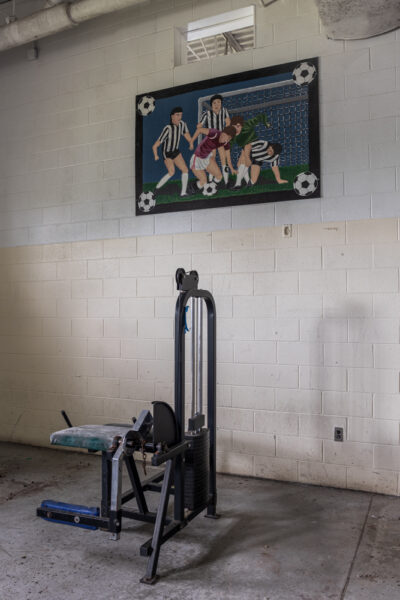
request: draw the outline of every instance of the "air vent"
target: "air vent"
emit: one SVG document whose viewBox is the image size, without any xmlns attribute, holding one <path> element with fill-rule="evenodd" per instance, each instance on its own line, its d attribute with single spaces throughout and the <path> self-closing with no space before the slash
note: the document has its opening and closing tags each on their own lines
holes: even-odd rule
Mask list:
<svg viewBox="0 0 400 600">
<path fill-rule="evenodd" d="M 189 23 L 185 29 L 180 31 L 181 41 L 181 51 L 180 64 L 191 63 L 224 55 L 233 54 L 251 49 L 255 44 L 254 6 L 248 7 L 224 13 Z"/>
</svg>

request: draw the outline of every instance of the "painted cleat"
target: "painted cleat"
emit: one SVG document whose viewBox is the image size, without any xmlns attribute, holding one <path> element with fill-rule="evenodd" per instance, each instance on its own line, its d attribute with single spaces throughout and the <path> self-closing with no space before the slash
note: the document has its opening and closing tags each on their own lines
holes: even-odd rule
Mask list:
<svg viewBox="0 0 400 600">
<path fill-rule="evenodd" d="M 240 190 L 243 186 L 243 182 L 238 185 L 236 185 L 236 183 L 231 182 L 227 187 L 232 190 Z"/>
<path fill-rule="evenodd" d="M 191 180 L 193 181 L 189 181 L 187 188 L 187 194 L 191 195 L 199 193 L 201 193 L 201 191 L 198 187 L 197 184 L 197 180 Z"/>
</svg>

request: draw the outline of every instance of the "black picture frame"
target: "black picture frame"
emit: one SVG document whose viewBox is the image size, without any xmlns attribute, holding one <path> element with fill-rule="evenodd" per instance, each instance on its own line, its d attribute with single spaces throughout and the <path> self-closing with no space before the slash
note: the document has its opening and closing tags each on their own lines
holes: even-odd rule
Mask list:
<svg viewBox="0 0 400 600">
<path fill-rule="evenodd" d="M 269 67 L 233 74 L 137 95 L 135 103 L 136 112 L 135 170 L 136 215 L 148 215 L 169 212 L 313 198 L 320 197 L 321 192 L 318 79 L 319 75 L 319 60 L 315 57 Z M 192 150 L 182 131 L 179 137 L 179 145 L 173 151 L 178 125 L 171 125 L 171 112 L 181 108 L 181 119 L 187 126 L 190 138 L 196 132 L 200 117 L 204 117 L 203 126 L 219 145 L 224 137 L 213 132 L 222 130 L 222 126 L 211 127 L 217 118 L 211 112 L 210 100 L 215 95 L 222 97 L 221 104 L 228 111 L 230 122 L 235 117 L 243 116 L 246 136 L 235 135 L 225 147 L 229 145 L 231 162 L 234 169 L 244 163 L 241 174 L 228 174 L 217 149 L 215 159 L 209 157 L 204 160 L 215 161 L 222 176 L 221 182 L 216 175 L 210 183 L 211 174 L 204 170 L 196 169 L 196 175 L 204 171 L 208 181 L 201 189 L 189 161 L 200 162 L 192 156 L 207 135 L 199 135 Z M 186 165 L 188 172 L 186 184 L 177 163 Z M 279 177 L 284 183 L 279 183 L 272 162 L 277 156 Z M 158 142 L 162 132 L 169 137 L 169 152 L 165 142 Z M 167 178 L 167 166 L 171 167 L 171 160 L 175 174 Z M 205 155 L 208 146 L 204 144 L 197 152 Z M 154 145 L 157 141 L 158 159 L 154 158 Z M 218 102 L 213 101 L 213 107 L 218 106 Z M 250 139 L 249 144 L 239 145 Z M 234 187 L 240 179 L 240 187 Z M 171 158 L 178 151 L 178 157 Z M 180 196 L 186 190 L 187 196 Z"/>
</svg>

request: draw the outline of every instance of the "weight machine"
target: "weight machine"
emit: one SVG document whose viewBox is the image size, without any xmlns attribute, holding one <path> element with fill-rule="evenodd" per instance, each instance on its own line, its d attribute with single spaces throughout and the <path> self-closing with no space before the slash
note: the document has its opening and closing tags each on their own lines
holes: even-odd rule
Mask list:
<svg viewBox="0 0 400 600">
<path fill-rule="evenodd" d="M 198 289 L 199 276 L 196 271 L 185 272 L 184 268 L 178 268 L 175 275 L 178 294 L 175 311 L 175 411 L 166 402 L 153 401 L 153 414 L 148 410 L 143 410 L 137 419 L 133 418 L 133 425 L 125 424 L 85 425 L 73 427 L 66 413 L 61 411 L 69 428 L 53 433 L 50 437 L 51 444 L 86 449 L 90 452 L 102 452 L 101 507 L 90 507 L 45 499 L 37 510 L 37 515 L 48 521 L 94 530 L 99 529 L 109 532 L 112 540 L 119 540 L 124 518 L 155 524 L 152 537 L 140 547 L 140 555 L 148 557 L 146 573 L 140 582 L 153 585 L 157 579 L 157 568 L 161 545 L 181 530 L 200 513 L 207 509 L 206 517 L 217 518 L 216 459 L 216 315 L 214 298 L 209 291 Z M 191 415 L 185 432 L 185 340 L 187 303 L 192 298 L 192 396 Z M 151 466 L 165 468 L 144 480 L 140 480 L 133 452 L 151 453 Z M 203 410 L 203 323 L 203 302 L 207 309 L 207 427 Z M 148 509 L 145 492 L 159 492 L 160 497 L 157 511 L 153 512 Z M 132 488 L 122 491 L 122 474 L 125 464 Z M 167 515 L 170 496 L 173 500 L 173 515 Z M 138 508 L 134 509 L 125 506 L 130 500 L 135 500 Z"/>
</svg>

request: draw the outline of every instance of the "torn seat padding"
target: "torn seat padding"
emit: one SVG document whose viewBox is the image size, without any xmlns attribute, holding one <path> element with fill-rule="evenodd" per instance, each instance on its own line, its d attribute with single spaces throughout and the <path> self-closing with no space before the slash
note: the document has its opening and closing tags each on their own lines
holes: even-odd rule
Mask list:
<svg viewBox="0 0 400 600">
<path fill-rule="evenodd" d="M 51 434 L 50 438 L 51 444 L 63 446 L 82 448 L 95 451 L 108 451 L 115 443 L 115 439 L 124 436 L 132 427 L 116 425 L 82 425 L 84 426 L 73 427 L 58 431 Z"/>
</svg>

